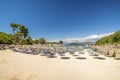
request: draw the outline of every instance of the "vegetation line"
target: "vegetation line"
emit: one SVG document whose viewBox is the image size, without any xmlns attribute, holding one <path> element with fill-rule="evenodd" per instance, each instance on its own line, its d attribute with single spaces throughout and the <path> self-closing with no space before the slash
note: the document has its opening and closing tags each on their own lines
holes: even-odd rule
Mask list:
<svg viewBox="0 0 120 80">
<path fill-rule="evenodd" d="M 101 39 L 96 42 L 96 45 L 103 45 L 110 44 L 111 45 L 116 44 L 114 45 L 120 44 L 120 30 L 118 31 L 117 31 L 113 34 L 110 35 L 106 37 L 101 38 Z"/>
<path fill-rule="evenodd" d="M 12 29 L 13 33 L 14 34 L 8 34 L 4 32 L 0 32 L 0 44 L 8 44 L 21 45 L 25 45 L 40 44 L 63 44 L 63 41 L 60 40 L 59 42 L 46 42 L 45 38 L 35 39 L 34 41 L 32 38 L 29 34 L 29 29 L 25 26 L 23 24 L 11 23 L 10 25 Z"/>
</svg>

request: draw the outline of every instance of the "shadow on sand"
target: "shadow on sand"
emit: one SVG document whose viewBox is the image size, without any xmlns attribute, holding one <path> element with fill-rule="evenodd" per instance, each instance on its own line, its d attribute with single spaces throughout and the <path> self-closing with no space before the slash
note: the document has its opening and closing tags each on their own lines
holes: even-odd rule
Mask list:
<svg viewBox="0 0 120 80">
<path fill-rule="evenodd" d="M 76 59 L 80 59 L 84 60 L 88 58 L 84 57 L 76 57 Z"/>
<path fill-rule="evenodd" d="M 114 59 L 116 60 L 120 60 L 120 58 L 115 57 Z"/>
<path fill-rule="evenodd" d="M 62 59 L 70 59 L 70 57 L 63 56 L 63 57 L 60 58 Z"/>
<path fill-rule="evenodd" d="M 93 57 L 94 59 L 105 60 L 107 58 L 101 57 L 96 56 L 98 57 Z"/>
</svg>

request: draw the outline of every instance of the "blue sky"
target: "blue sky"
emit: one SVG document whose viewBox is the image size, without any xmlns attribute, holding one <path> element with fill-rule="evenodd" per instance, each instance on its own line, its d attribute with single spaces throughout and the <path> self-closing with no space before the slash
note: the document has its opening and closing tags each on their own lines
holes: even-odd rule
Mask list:
<svg viewBox="0 0 120 80">
<path fill-rule="evenodd" d="M 32 38 L 36 39 L 37 38 L 44 37 L 48 40 L 54 40 L 72 38 L 81 38 L 86 37 L 92 35 L 100 35 L 106 33 L 110 33 L 116 31 L 120 29 L 120 1 L 118 0 L 0 0 L 0 31 L 6 32 L 8 33 L 12 33 L 12 31 L 9 25 L 12 22 L 23 24 L 27 27 L 29 28 L 29 34 L 30 34 Z"/>
</svg>

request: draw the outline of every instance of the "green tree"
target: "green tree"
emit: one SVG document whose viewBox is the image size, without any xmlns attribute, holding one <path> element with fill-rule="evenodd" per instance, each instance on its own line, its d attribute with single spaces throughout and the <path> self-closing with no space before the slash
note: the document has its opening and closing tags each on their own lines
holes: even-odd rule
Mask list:
<svg viewBox="0 0 120 80">
<path fill-rule="evenodd" d="M 46 42 L 45 38 L 40 38 L 39 40 L 40 44 L 45 44 Z"/>
<path fill-rule="evenodd" d="M 21 31 L 19 31 L 21 35 L 19 35 L 23 37 L 21 38 L 26 38 L 28 35 L 28 28 L 27 28 L 23 25 L 20 24 L 19 26 L 19 30 Z"/>
<path fill-rule="evenodd" d="M 0 44 L 13 44 L 13 42 L 14 38 L 12 34 L 7 34 L 3 32 L 0 32 Z"/>
<path fill-rule="evenodd" d="M 61 44 L 63 44 L 63 41 L 61 40 L 58 42 Z"/>
<path fill-rule="evenodd" d="M 10 25 L 12 28 L 14 36 L 14 44 L 22 43 L 21 42 L 22 40 L 26 38 L 27 38 L 28 34 L 28 27 L 27 29 L 24 25 L 20 24 L 12 23 Z M 25 41 L 24 40 L 24 42 L 25 42 Z"/>
<path fill-rule="evenodd" d="M 27 40 L 27 43 L 31 45 L 33 44 L 33 41 L 31 37 L 29 36 Z"/>
<path fill-rule="evenodd" d="M 13 31 L 14 37 L 14 43 L 15 45 L 17 41 L 17 37 L 18 37 L 16 34 L 18 30 L 19 25 L 15 23 L 11 23 L 10 25 Z"/>
<path fill-rule="evenodd" d="M 14 23 L 11 23 L 10 25 L 13 31 L 14 36 L 16 32 L 14 31 L 17 31 L 18 27 L 18 24 Z"/>
<path fill-rule="evenodd" d="M 39 40 L 36 39 L 34 40 L 33 41 L 34 44 L 39 44 Z"/>
<path fill-rule="evenodd" d="M 22 39 L 19 43 L 21 45 L 28 45 L 28 43 L 26 39 Z"/>
<path fill-rule="evenodd" d="M 113 34 L 110 35 L 106 37 L 101 38 L 101 39 L 96 42 L 96 45 L 100 45 L 111 44 L 120 44 L 120 30 L 118 31 L 117 31 Z"/>
</svg>

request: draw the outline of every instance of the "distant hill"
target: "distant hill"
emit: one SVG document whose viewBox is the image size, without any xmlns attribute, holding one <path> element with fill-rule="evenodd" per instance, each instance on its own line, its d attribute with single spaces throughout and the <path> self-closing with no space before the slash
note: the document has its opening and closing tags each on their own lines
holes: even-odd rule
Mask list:
<svg viewBox="0 0 120 80">
<path fill-rule="evenodd" d="M 120 44 L 120 30 L 118 31 L 117 31 L 113 34 L 110 35 L 106 37 L 104 37 L 97 41 L 96 42 L 95 44 L 98 45 L 113 44 Z"/>
</svg>

